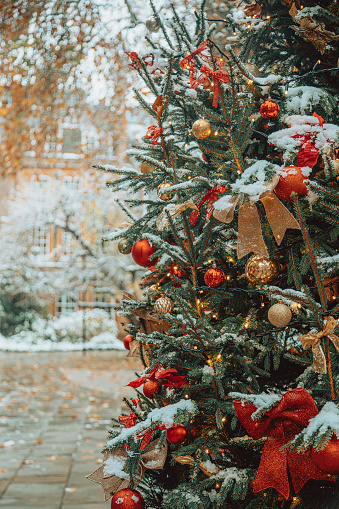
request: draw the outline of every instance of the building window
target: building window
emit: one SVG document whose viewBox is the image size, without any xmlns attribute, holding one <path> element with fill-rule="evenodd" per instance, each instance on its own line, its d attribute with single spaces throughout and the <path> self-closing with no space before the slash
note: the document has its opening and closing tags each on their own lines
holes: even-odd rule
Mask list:
<svg viewBox="0 0 339 509">
<path fill-rule="evenodd" d="M 68 315 L 72 313 L 73 312 L 78 310 L 78 301 L 72 296 L 66 295 L 62 295 L 57 298 L 56 305 L 56 316 L 64 315 Z"/>
<path fill-rule="evenodd" d="M 35 227 L 33 234 L 32 244 L 37 248 L 38 248 L 38 254 L 41 255 L 46 255 L 50 254 L 50 234 L 49 230 L 45 227 Z"/>
<path fill-rule="evenodd" d="M 49 176 L 45 175 L 38 175 L 40 176 L 33 175 L 31 178 L 31 183 L 32 191 L 38 194 L 50 193 L 51 191 L 51 179 Z"/>
<path fill-rule="evenodd" d="M 107 293 L 100 292 L 96 292 L 95 295 L 95 303 L 94 308 L 102 309 L 102 310 L 106 311 L 110 318 L 114 318 L 114 310 L 113 308 L 114 304 L 112 301 L 112 295 Z"/>
<path fill-rule="evenodd" d="M 72 233 L 68 232 L 62 231 L 61 248 L 61 254 L 64 256 L 68 256 L 71 254 L 73 245 L 73 237 Z"/>
<path fill-rule="evenodd" d="M 81 149 L 81 130 L 78 128 L 64 128 L 63 131 L 63 152 L 66 153 L 80 153 Z"/>
<path fill-rule="evenodd" d="M 81 187 L 81 180 L 79 176 L 65 176 L 63 179 L 63 184 L 65 188 L 65 189 L 72 190 L 79 190 Z"/>
</svg>

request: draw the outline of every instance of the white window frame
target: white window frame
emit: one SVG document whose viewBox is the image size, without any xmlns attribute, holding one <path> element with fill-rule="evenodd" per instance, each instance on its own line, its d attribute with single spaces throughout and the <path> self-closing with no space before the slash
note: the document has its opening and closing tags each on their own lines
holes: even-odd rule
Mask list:
<svg viewBox="0 0 339 509">
<path fill-rule="evenodd" d="M 56 316 L 58 317 L 62 315 L 68 315 L 72 313 L 73 312 L 78 310 L 78 301 L 72 295 L 62 294 L 63 295 L 59 295 L 56 299 Z"/>
<path fill-rule="evenodd" d="M 63 177 L 63 187 L 68 190 L 77 191 L 75 190 L 80 190 L 82 186 L 82 182 L 81 177 L 77 175 L 75 176 L 68 175 Z"/>
<path fill-rule="evenodd" d="M 33 236 L 32 243 L 34 247 L 39 247 L 41 251 L 37 254 L 40 256 L 45 256 L 50 254 L 50 232 L 48 227 L 44 226 L 36 226 L 33 231 Z"/>
<path fill-rule="evenodd" d="M 114 311 L 113 306 L 116 304 L 113 302 L 111 302 L 112 295 L 106 292 L 95 292 L 94 297 L 94 301 L 95 303 L 94 308 L 96 309 L 100 309 L 106 311 L 108 315 L 111 319 L 114 318 Z M 101 304 L 100 306 L 96 306 L 96 304 Z M 107 306 L 104 305 L 107 304 Z"/>
</svg>

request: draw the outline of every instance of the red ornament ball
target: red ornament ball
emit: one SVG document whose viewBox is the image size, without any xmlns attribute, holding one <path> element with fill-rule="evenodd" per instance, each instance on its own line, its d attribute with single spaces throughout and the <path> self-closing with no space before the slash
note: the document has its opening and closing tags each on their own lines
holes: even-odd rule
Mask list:
<svg viewBox="0 0 339 509">
<path fill-rule="evenodd" d="M 153 380 L 150 380 L 146 382 L 143 387 L 143 392 L 146 397 L 150 399 L 153 399 L 155 394 L 157 394 L 160 390 L 160 385 L 157 381 Z"/>
<path fill-rule="evenodd" d="M 304 182 L 305 180 L 309 180 L 307 176 L 303 175 L 301 168 L 294 166 L 289 166 L 282 169 L 280 173 L 280 178 L 278 183 L 274 190 L 277 196 L 282 200 L 287 202 L 291 201 L 291 195 L 293 191 L 299 196 L 304 196 L 308 194 L 308 190 Z"/>
<path fill-rule="evenodd" d="M 127 488 L 126 489 L 122 489 L 116 492 L 112 498 L 111 503 L 111 509 L 145 509 L 145 502 L 142 496 L 138 491 Z"/>
<path fill-rule="evenodd" d="M 335 434 L 333 436 L 325 447 L 325 448 L 320 450 L 312 449 L 311 454 L 312 461 L 325 473 L 332 474 L 339 474 L 339 440 Z"/>
<path fill-rule="evenodd" d="M 133 335 L 129 334 L 127 335 L 126 335 L 123 341 L 124 347 L 128 350 L 130 350 L 130 343 L 135 339 Z"/>
<path fill-rule="evenodd" d="M 166 437 L 167 439 L 171 444 L 178 445 L 182 444 L 185 441 L 187 433 L 185 426 L 181 425 L 175 425 L 166 430 Z"/>
<path fill-rule="evenodd" d="M 278 104 L 274 101 L 270 99 L 269 99 L 265 101 L 265 102 L 261 104 L 260 108 L 260 112 L 261 116 L 265 119 L 271 119 L 277 117 L 279 113 L 280 109 Z"/>
<path fill-rule="evenodd" d="M 132 256 L 135 262 L 139 265 L 145 267 L 149 267 L 155 265 L 156 260 L 150 258 L 152 254 L 156 251 L 155 247 L 150 245 L 149 241 L 146 239 L 141 239 L 134 244 L 132 248 Z"/>
<path fill-rule="evenodd" d="M 205 282 L 209 287 L 214 288 L 218 287 L 223 284 L 225 280 L 225 276 L 224 272 L 216 267 L 211 267 L 213 268 L 208 269 L 204 277 Z"/>
</svg>

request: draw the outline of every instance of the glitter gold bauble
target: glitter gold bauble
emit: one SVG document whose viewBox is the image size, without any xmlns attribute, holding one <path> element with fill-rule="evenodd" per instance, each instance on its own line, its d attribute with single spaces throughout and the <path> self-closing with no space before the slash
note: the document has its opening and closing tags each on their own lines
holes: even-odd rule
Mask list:
<svg viewBox="0 0 339 509">
<path fill-rule="evenodd" d="M 292 315 L 291 309 L 286 305 L 282 303 L 276 303 L 269 308 L 268 313 L 268 319 L 273 326 L 278 327 L 283 327 L 287 325 L 291 321 Z"/>
<path fill-rule="evenodd" d="M 204 139 L 209 137 L 212 131 L 211 126 L 209 121 L 203 118 L 201 118 L 194 122 L 194 123 L 192 127 L 192 131 L 194 135 L 197 139 Z"/>
<path fill-rule="evenodd" d="M 175 193 L 171 192 L 159 192 L 163 189 L 172 187 L 172 184 L 168 183 L 169 182 L 164 182 L 157 187 L 157 194 L 160 199 L 164 201 L 168 201 L 172 199 Z"/>
<path fill-rule="evenodd" d="M 277 263 L 267 258 L 260 255 L 252 255 L 247 262 L 245 266 L 245 274 L 247 278 L 251 283 L 256 284 L 266 284 L 273 280 L 278 276 L 279 272 L 279 267 Z"/>
<path fill-rule="evenodd" d="M 278 104 L 274 101 L 270 99 L 269 99 L 265 101 L 265 102 L 261 104 L 260 108 L 260 112 L 261 116 L 265 119 L 271 119 L 277 117 L 279 113 L 280 109 Z"/>
<path fill-rule="evenodd" d="M 127 254 L 131 253 L 133 245 L 128 239 L 124 238 L 121 238 L 118 244 L 118 249 L 121 254 Z"/>
<path fill-rule="evenodd" d="M 152 33 L 155 33 L 159 31 L 160 25 L 156 17 L 155 16 L 152 16 L 148 17 L 145 23 L 147 30 Z"/>
<path fill-rule="evenodd" d="M 155 301 L 154 306 L 154 310 L 161 313 L 170 313 L 173 311 L 174 307 L 174 302 L 169 298 L 165 296 L 161 297 L 160 297 Z"/>
<path fill-rule="evenodd" d="M 305 196 L 308 194 L 308 190 L 304 182 L 304 181 L 309 179 L 309 177 L 304 175 L 300 167 L 294 166 L 283 167 L 280 171 L 280 176 L 279 181 L 274 191 L 279 198 L 284 201 L 291 201 L 292 192 L 296 193 L 299 196 Z"/>
</svg>

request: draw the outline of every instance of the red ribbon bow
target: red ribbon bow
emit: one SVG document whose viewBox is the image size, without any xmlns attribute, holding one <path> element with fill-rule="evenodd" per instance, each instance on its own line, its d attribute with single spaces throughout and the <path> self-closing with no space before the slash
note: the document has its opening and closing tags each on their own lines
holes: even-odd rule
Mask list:
<svg viewBox="0 0 339 509">
<path fill-rule="evenodd" d="M 144 138 L 149 139 L 151 139 L 151 143 L 152 145 L 156 145 L 161 134 L 164 130 L 164 129 L 159 127 L 155 125 L 150 125 L 152 126 L 149 126 L 146 134 L 144 137 Z"/>
<path fill-rule="evenodd" d="M 220 80 L 224 83 L 229 83 L 229 77 L 228 73 L 224 70 L 220 69 L 221 70 L 212 71 L 207 65 L 202 65 L 200 70 L 202 74 L 191 84 L 191 88 L 195 89 L 201 84 L 208 78 L 212 76 L 214 88 L 213 100 L 212 107 L 218 107 L 218 101 L 220 90 Z"/>
<path fill-rule="evenodd" d="M 319 154 L 319 150 L 315 146 L 311 132 L 306 134 L 297 134 L 291 137 L 297 140 L 300 140 L 300 145 L 301 147 L 298 155 L 297 164 L 300 167 L 308 167 L 313 168 L 317 161 Z M 315 113 L 311 116 L 318 118 L 320 127 L 322 127 L 324 122 L 323 118 Z"/>
<path fill-rule="evenodd" d="M 185 376 L 175 375 L 173 374 L 178 373 L 176 369 L 172 368 L 166 370 L 161 364 L 157 364 L 152 370 L 145 375 L 136 379 L 128 384 L 126 385 L 135 388 L 137 388 L 141 386 L 147 380 L 153 380 L 157 381 L 161 384 L 167 386 L 171 388 L 179 388 L 184 385 L 188 383 Z"/>
<path fill-rule="evenodd" d="M 329 480 L 329 476 L 322 473 L 311 460 L 309 451 L 303 454 L 297 452 L 293 453 L 286 450 L 281 451 L 282 447 L 290 441 L 301 431 L 300 426 L 305 428 L 311 418 L 315 417 L 318 413 L 316 405 L 310 394 L 304 388 L 296 388 L 285 393 L 276 407 L 268 411 L 260 419 L 252 420 L 252 414 L 257 410 L 254 404 L 237 400 L 233 402 L 238 418 L 251 437 L 256 440 L 268 436 L 263 449 L 258 471 L 253 488 L 254 493 L 258 492 L 271 487 L 277 490 L 287 499 L 290 493 L 290 488 L 287 469 L 288 466 L 293 488 L 297 494 L 309 479 Z"/>
<path fill-rule="evenodd" d="M 197 209 L 194 209 L 190 215 L 189 222 L 191 225 L 195 225 L 197 221 L 199 214 L 200 209 L 203 204 L 207 202 L 206 214 L 208 221 L 211 217 L 214 209 L 214 202 L 218 200 L 220 194 L 226 191 L 227 186 L 218 186 L 206 192 L 206 194 L 201 200 L 197 206 Z"/>
<path fill-rule="evenodd" d="M 208 61 L 211 59 L 206 55 L 202 54 L 202 52 L 206 50 L 208 47 L 209 42 L 207 40 L 203 42 L 199 45 L 199 46 L 194 52 L 187 56 L 179 62 L 179 64 L 184 70 L 185 68 L 189 69 L 189 76 L 191 88 L 193 83 L 196 78 L 196 64 L 194 58 L 195 56 L 200 55 L 200 56 L 204 61 Z"/>
</svg>

